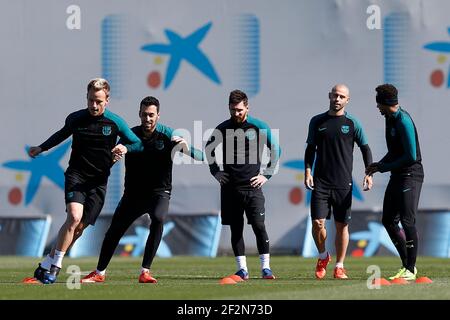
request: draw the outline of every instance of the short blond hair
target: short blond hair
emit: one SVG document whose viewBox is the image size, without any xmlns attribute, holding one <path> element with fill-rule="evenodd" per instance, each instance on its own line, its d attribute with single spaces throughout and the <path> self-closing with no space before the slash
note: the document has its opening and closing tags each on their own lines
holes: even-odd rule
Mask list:
<svg viewBox="0 0 450 320">
<path fill-rule="evenodd" d="M 108 96 L 109 98 L 110 86 L 107 80 L 102 78 L 95 78 L 91 80 L 90 81 L 87 87 L 87 91 L 89 94 L 90 89 L 92 89 L 96 91 L 103 90 L 105 93 L 107 98 Z"/>
</svg>

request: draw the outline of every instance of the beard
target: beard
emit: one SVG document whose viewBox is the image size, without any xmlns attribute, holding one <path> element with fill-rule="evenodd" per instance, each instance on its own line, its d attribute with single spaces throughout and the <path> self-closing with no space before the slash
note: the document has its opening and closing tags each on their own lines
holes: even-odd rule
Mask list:
<svg viewBox="0 0 450 320">
<path fill-rule="evenodd" d="M 338 105 L 332 104 L 331 106 L 331 110 L 332 110 L 336 112 L 341 111 L 339 110 L 343 109 L 344 105 Z"/>
</svg>

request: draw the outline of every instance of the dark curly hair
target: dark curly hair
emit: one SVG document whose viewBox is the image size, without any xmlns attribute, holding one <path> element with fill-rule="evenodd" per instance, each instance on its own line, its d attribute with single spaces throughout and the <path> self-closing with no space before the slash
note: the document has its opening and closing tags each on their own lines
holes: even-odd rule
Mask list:
<svg viewBox="0 0 450 320">
<path fill-rule="evenodd" d="M 376 87 L 377 96 L 376 99 L 377 103 L 379 103 L 385 105 L 394 105 L 398 104 L 398 91 L 394 85 L 390 84 L 383 84 Z"/>
<path fill-rule="evenodd" d="M 160 105 L 159 100 L 156 98 L 152 96 L 147 96 L 141 101 L 140 105 L 140 109 L 141 111 L 142 107 L 147 107 L 153 105 L 155 105 L 157 109 L 158 114 L 159 113 Z"/>
</svg>

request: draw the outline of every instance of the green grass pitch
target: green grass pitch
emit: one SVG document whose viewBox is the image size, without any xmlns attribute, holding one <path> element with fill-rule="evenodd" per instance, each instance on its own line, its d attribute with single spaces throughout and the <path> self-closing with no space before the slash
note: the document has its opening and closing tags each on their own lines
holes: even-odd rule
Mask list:
<svg viewBox="0 0 450 320">
<path fill-rule="evenodd" d="M 22 284 L 21 280 L 26 277 L 31 277 L 39 259 L 18 257 L 0 257 L 0 300 L 20 300 L 24 299 L 41 300 L 51 299 L 82 300 L 123 300 L 127 299 L 170 300 L 269 300 L 342 299 L 349 300 L 440 299 L 450 300 L 450 260 L 446 259 L 419 257 L 417 263 L 420 276 L 427 276 L 433 280 L 433 284 L 416 284 L 383 286 L 379 289 L 368 289 L 367 280 L 370 274 L 366 272 L 368 265 L 378 265 L 381 269 L 381 276 L 385 278 L 395 273 L 399 267 L 399 259 L 395 257 L 348 258 L 345 264 L 350 280 L 336 280 L 332 278 L 333 263 L 329 265 L 326 278 L 319 281 L 314 278 L 314 270 L 316 259 L 307 259 L 294 256 L 272 256 L 270 264 L 277 280 L 265 280 L 260 278 L 259 259 L 256 255 L 247 258 L 250 276 L 248 281 L 230 285 L 219 285 L 219 279 L 235 272 L 235 261 L 233 256 L 209 258 L 192 257 L 156 258 L 152 267 L 153 274 L 158 280 L 158 284 L 141 284 L 137 282 L 141 259 L 135 258 L 114 257 L 107 270 L 106 282 L 98 284 L 82 284 L 80 289 L 68 289 L 66 282 L 69 276 L 66 272 L 68 265 L 78 265 L 84 275 L 95 268 L 98 258 L 66 259 L 57 283 L 50 285 Z"/>
</svg>

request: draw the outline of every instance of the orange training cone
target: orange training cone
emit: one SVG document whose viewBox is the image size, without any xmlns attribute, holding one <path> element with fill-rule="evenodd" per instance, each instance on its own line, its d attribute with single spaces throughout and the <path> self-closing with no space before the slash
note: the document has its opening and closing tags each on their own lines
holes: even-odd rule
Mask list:
<svg viewBox="0 0 450 320">
<path fill-rule="evenodd" d="M 392 284 L 389 281 L 384 278 L 377 278 L 373 280 L 372 283 L 373 285 L 388 286 Z"/>
<path fill-rule="evenodd" d="M 41 282 L 36 279 L 37 278 L 31 277 L 27 277 L 22 280 L 22 283 L 27 284 L 40 284 Z"/>
<path fill-rule="evenodd" d="M 424 283 L 426 284 L 434 282 L 429 278 L 427 277 L 420 277 L 416 279 L 415 282 L 415 283 L 424 284 Z"/>
<path fill-rule="evenodd" d="M 391 284 L 399 284 L 401 285 L 408 284 L 408 281 L 402 278 L 398 278 L 391 280 Z"/>
<path fill-rule="evenodd" d="M 224 284 L 236 284 L 236 280 L 235 282 L 232 278 L 228 277 L 224 277 L 226 278 L 223 278 L 218 282 L 223 285 Z"/>
<path fill-rule="evenodd" d="M 231 275 L 227 277 L 230 278 L 234 280 L 236 282 L 240 282 L 244 281 L 241 277 L 235 274 Z"/>
</svg>

